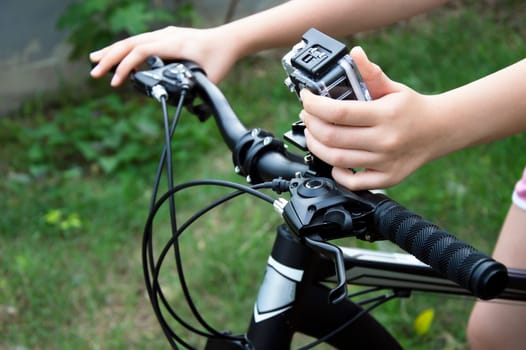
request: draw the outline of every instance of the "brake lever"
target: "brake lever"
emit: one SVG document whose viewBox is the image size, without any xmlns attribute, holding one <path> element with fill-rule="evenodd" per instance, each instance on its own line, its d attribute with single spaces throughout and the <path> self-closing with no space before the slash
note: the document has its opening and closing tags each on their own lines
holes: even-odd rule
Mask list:
<svg viewBox="0 0 526 350">
<path fill-rule="evenodd" d="M 332 305 L 343 301 L 347 297 L 346 276 L 344 261 L 344 256 L 342 250 L 338 246 L 325 242 L 315 240 L 308 237 L 304 237 L 304 242 L 308 247 L 333 261 L 335 268 L 337 283 L 336 287 L 332 288 L 329 293 L 329 301 Z"/>
<path fill-rule="evenodd" d="M 337 282 L 337 286 L 330 291 L 329 298 L 330 303 L 338 303 L 347 297 L 346 276 L 343 252 L 339 247 L 325 241 L 345 237 L 356 237 L 363 240 L 372 241 L 383 239 L 373 232 L 374 213 L 378 204 L 385 200 L 385 198 L 367 191 L 353 192 L 339 186 L 331 178 L 319 177 L 292 178 L 289 187 L 291 198 L 283 208 L 282 215 L 291 231 L 295 234 L 309 247 L 320 254 L 328 258 L 334 263 Z"/>
<path fill-rule="evenodd" d="M 154 88 L 157 86 L 161 86 L 167 91 L 170 96 L 178 96 L 183 90 L 187 90 L 191 88 L 193 84 L 191 72 L 181 63 L 175 63 L 159 66 L 158 63 L 155 63 L 154 69 L 139 71 L 132 75 L 132 80 L 136 88 L 147 96 L 153 96 Z"/>
</svg>

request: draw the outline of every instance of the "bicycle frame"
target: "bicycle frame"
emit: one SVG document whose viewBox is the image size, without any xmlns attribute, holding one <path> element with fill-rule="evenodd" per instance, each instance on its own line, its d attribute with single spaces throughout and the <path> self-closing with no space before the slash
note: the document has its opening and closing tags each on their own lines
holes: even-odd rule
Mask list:
<svg viewBox="0 0 526 350">
<path fill-rule="evenodd" d="M 360 306 L 349 300 L 354 296 L 358 296 L 359 292 L 342 302 L 334 304 L 329 302 L 330 289 L 322 283 L 336 281 L 333 264 L 308 248 L 287 230 L 286 226 L 280 226 L 267 265 L 266 274 L 259 290 L 246 340 L 243 344 L 225 340 L 210 339 L 205 350 L 252 349 L 289 349 L 294 334 L 298 332 L 320 340 L 338 328 L 337 333 L 327 338 L 325 342 L 338 349 L 346 349 L 351 343 L 353 349 L 401 349 L 400 345 L 390 333 Z M 372 287 L 373 291 L 386 290 L 386 294 L 368 302 L 383 302 L 396 297 L 409 297 L 413 291 L 472 296 L 470 292 L 438 274 L 428 266 L 409 254 L 347 247 L 339 247 L 344 252 L 346 270 L 347 284 Z M 526 301 L 526 270 L 510 269 L 508 287 L 500 294 L 499 299 L 503 300 Z"/>
</svg>

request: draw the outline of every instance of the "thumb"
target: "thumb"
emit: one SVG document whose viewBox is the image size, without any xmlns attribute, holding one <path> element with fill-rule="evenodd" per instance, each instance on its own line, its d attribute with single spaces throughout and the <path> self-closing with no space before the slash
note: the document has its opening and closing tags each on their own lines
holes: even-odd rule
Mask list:
<svg viewBox="0 0 526 350">
<path fill-rule="evenodd" d="M 354 61 L 373 99 L 379 98 L 387 94 L 397 91 L 395 84 L 382 70 L 380 66 L 370 61 L 364 51 L 359 45 L 351 49 L 350 55 Z"/>
</svg>

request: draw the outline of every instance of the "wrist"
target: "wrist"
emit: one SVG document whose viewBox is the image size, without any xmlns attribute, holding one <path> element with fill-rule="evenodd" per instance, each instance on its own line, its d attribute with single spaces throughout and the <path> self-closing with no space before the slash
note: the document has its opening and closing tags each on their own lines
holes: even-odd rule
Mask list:
<svg viewBox="0 0 526 350">
<path fill-rule="evenodd" d="M 452 104 L 450 98 L 447 93 L 443 93 L 435 95 L 425 95 L 426 105 L 422 117 L 426 117 L 429 134 L 425 136 L 431 138 L 426 154 L 426 163 L 433 160 L 437 159 L 470 146 L 472 141 L 466 131 L 464 124 L 466 121 L 459 117 L 459 112 L 456 105 Z"/>
<path fill-rule="evenodd" d="M 215 33 L 216 46 L 222 46 L 217 50 L 220 52 L 226 53 L 236 61 L 246 56 L 251 54 L 250 49 L 250 42 L 246 40 L 245 35 L 239 35 L 236 31 L 238 30 L 235 22 L 231 22 L 212 28 Z"/>
</svg>

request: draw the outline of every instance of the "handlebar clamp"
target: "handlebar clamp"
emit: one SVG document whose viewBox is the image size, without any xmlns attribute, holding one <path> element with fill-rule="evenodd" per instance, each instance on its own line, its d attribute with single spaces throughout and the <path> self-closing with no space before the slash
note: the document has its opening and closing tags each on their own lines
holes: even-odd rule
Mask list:
<svg viewBox="0 0 526 350">
<path fill-rule="evenodd" d="M 308 177 L 291 180 L 290 187 L 291 199 L 285 208 L 283 216 L 291 229 L 299 236 L 310 236 L 315 239 L 322 240 L 330 240 L 338 238 L 355 236 L 362 240 L 369 232 L 369 228 L 373 218 L 374 206 L 355 193 L 340 187 L 331 179 L 323 177 Z"/>
<path fill-rule="evenodd" d="M 259 174 L 257 166 L 260 155 L 264 154 L 270 151 L 276 151 L 280 153 L 285 153 L 285 146 L 283 142 L 275 138 L 273 134 L 267 131 L 256 128 L 248 131 L 239 139 L 233 152 L 233 161 L 236 167 L 236 172 L 240 175 L 246 176 L 248 182 L 254 184 L 263 182 L 265 180 L 257 174 Z"/>
</svg>

